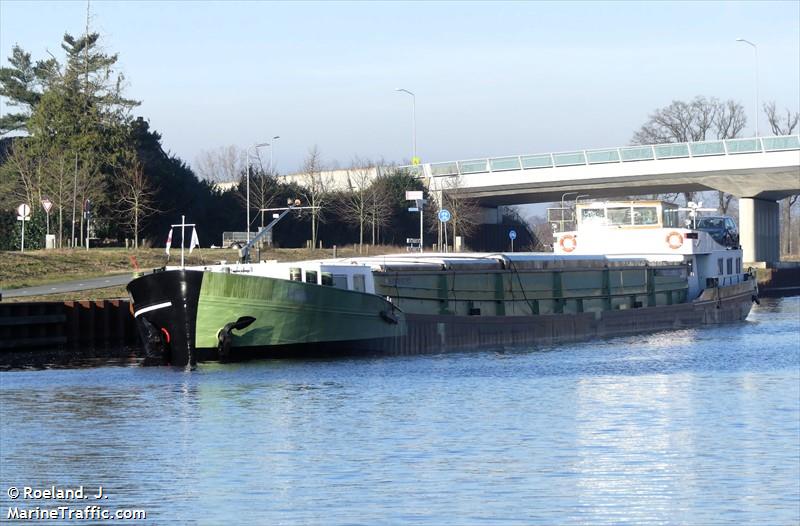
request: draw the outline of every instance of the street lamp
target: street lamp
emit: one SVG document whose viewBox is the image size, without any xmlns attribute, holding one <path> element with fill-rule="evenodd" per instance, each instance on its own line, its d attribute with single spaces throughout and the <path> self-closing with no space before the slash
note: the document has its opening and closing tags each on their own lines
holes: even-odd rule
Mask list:
<svg viewBox="0 0 800 526">
<path fill-rule="evenodd" d="M 417 163 L 416 131 L 415 103 L 415 94 L 407 89 L 401 88 L 396 88 L 396 92 L 404 92 L 412 97 L 412 165 Z"/>
<path fill-rule="evenodd" d="M 269 145 L 270 144 L 265 142 L 263 143 L 256 144 L 246 149 L 246 194 L 247 192 L 246 201 L 246 222 L 247 220 L 246 231 L 247 235 L 246 237 L 248 244 L 250 240 L 250 150 L 256 150 L 261 147 Z"/>
<path fill-rule="evenodd" d="M 274 136 L 269 144 L 270 148 L 270 172 L 274 171 L 276 176 L 278 172 L 274 169 L 273 158 L 274 142 L 279 139 L 280 139 L 280 136 Z"/>
<path fill-rule="evenodd" d="M 756 136 L 759 136 L 759 120 L 758 116 L 759 112 L 759 84 L 758 51 L 757 45 L 750 41 L 740 37 L 736 39 L 737 42 L 741 42 L 745 43 L 749 45 L 754 49 L 755 59 L 755 116 Z"/>
</svg>

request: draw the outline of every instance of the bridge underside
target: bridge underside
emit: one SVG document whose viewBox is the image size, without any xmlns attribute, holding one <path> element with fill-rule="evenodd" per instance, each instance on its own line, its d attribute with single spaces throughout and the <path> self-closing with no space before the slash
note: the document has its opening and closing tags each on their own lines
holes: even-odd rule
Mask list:
<svg viewBox="0 0 800 526">
<path fill-rule="evenodd" d="M 740 198 L 746 197 L 771 201 L 775 201 L 800 192 L 800 171 L 795 168 L 768 168 L 759 170 L 743 170 L 739 172 L 709 173 L 701 175 L 680 173 L 674 174 L 660 174 L 657 181 L 651 176 L 612 177 L 577 180 L 543 181 L 530 180 L 524 182 L 499 185 L 461 188 L 457 192 L 464 197 L 476 199 L 481 206 L 490 207 L 551 202 L 559 202 L 565 192 L 577 192 L 590 198 L 606 199 L 624 196 L 720 190 Z"/>
</svg>

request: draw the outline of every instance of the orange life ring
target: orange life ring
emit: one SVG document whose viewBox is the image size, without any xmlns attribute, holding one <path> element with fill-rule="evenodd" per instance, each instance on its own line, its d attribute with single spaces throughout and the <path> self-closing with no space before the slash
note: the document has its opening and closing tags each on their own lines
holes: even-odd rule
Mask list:
<svg viewBox="0 0 800 526">
<path fill-rule="evenodd" d="M 571 252 L 575 250 L 577 243 L 576 237 L 570 234 L 568 234 L 560 238 L 559 243 L 560 247 L 566 252 Z"/>
<path fill-rule="evenodd" d="M 673 231 L 666 236 L 666 241 L 670 248 L 677 249 L 681 247 L 683 243 L 683 236 L 680 232 Z"/>
</svg>

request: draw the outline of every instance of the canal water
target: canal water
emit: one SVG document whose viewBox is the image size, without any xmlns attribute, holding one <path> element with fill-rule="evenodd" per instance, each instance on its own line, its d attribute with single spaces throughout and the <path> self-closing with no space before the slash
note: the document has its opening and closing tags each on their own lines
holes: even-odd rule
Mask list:
<svg viewBox="0 0 800 526">
<path fill-rule="evenodd" d="M 99 501 L 105 509 L 145 509 L 148 519 L 137 524 L 461 524 L 755 524 L 798 524 L 800 520 L 800 297 L 763 300 L 745 323 L 543 348 L 510 348 L 425 356 L 313 361 L 269 361 L 232 365 L 207 364 L 190 373 L 167 368 L 111 367 L 0 372 L 0 472 L 2 521 L 11 507 L 72 505 L 75 501 L 10 500 L 8 488 L 85 487 L 88 494 L 102 485 L 106 499 L 78 501 L 80 507 Z"/>
</svg>

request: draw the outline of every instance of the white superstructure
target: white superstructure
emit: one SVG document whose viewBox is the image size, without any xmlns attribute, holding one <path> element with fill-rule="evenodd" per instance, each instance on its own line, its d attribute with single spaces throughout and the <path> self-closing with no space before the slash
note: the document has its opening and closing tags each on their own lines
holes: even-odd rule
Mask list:
<svg viewBox="0 0 800 526">
<path fill-rule="evenodd" d="M 556 233 L 554 237 L 554 253 L 584 256 L 602 254 L 623 259 L 644 258 L 653 261 L 683 261 L 689 266 L 689 297 L 695 297 L 706 288 L 736 284 L 745 280 L 742 264 L 742 250 L 738 244 L 727 246 L 718 243 L 709 233 L 681 226 L 677 205 L 660 201 L 610 201 L 577 204 L 575 214 L 576 230 Z"/>
</svg>

